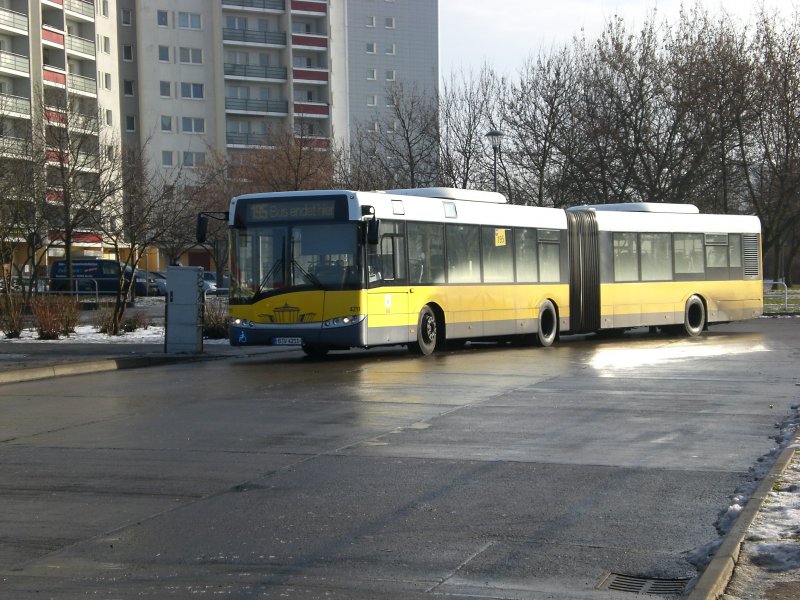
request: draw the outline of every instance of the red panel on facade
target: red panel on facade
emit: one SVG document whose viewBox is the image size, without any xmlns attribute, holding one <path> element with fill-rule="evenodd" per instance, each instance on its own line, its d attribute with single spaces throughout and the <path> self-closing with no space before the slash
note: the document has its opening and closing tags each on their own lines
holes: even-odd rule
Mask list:
<svg viewBox="0 0 800 600">
<path fill-rule="evenodd" d="M 44 112 L 45 117 L 48 122 L 55 123 L 66 124 L 67 120 L 66 114 L 60 111 L 48 109 L 47 108 Z"/>
<path fill-rule="evenodd" d="M 72 235 L 72 239 L 73 243 L 88 243 L 97 244 L 102 243 L 103 239 L 101 234 L 97 233 L 81 232 L 74 232 Z M 61 231 L 52 231 L 48 233 L 50 241 L 63 241 L 65 238 L 65 232 Z"/>
<path fill-rule="evenodd" d="M 64 45 L 64 35 L 47 29 L 42 29 L 42 39 L 59 45 Z"/>
<path fill-rule="evenodd" d="M 314 12 L 325 14 L 327 11 L 327 4 L 324 2 L 311 2 L 300 0 L 292 0 L 291 4 L 291 8 L 293 11 Z"/>
<path fill-rule="evenodd" d="M 66 84 L 66 75 L 62 73 L 51 71 L 47 69 L 43 69 L 43 80 L 64 85 Z"/>
<path fill-rule="evenodd" d="M 315 37 L 293 34 L 292 37 L 292 44 L 295 46 L 310 46 L 322 48 L 327 48 L 328 44 L 327 38 L 321 37 Z"/>
<path fill-rule="evenodd" d="M 328 75 L 327 71 L 313 71 L 301 69 L 293 69 L 293 75 L 294 79 L 310 80 L 317 81 L 328 81 Z"/>
<path fill-rule="evenodd" d="M 329 107 L 326 105 L 306 104 L 294 103 L 294 109 L 295 113 L 310 114 L 325 115 L 329 115 Z"/>
</svg>

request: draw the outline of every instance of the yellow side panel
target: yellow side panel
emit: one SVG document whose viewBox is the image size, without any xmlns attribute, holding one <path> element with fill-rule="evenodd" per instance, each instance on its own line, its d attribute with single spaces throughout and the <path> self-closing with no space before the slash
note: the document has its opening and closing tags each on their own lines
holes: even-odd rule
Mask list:
<svg viewBox="0 0 800 600">
<path fill-rule="evenodd" d="M 356 291 L 325 292 L 320 291 L 306 291 L 302 292 L 292 292 L 263 299 L 252 305 L 230 305 L 230 317 L 247 319 L 255 323 L 268 323 L 285 324 L 319 322 L 329 318 L 353 315 L 364 314 L 363 300 L 366 300 L 364 292 Z"/>
</svg>

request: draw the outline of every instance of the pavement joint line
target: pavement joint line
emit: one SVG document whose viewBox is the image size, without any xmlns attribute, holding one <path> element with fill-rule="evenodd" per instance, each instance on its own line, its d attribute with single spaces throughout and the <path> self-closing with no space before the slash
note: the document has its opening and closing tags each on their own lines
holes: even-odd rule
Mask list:
<svg viewBox="0 0 800 600">
<path fill-rule="evenodd" d="M 776 482 L 793 459 L 800 439 L 800 429 L 798 429 L 779 454 L 776 460 L 740 513 L 690 593 L 685 600 L 717 600 L 725 591 L 733 575 L 739 556 L 742 544 L 750 526 L 760 510 Z"/>
</svg>

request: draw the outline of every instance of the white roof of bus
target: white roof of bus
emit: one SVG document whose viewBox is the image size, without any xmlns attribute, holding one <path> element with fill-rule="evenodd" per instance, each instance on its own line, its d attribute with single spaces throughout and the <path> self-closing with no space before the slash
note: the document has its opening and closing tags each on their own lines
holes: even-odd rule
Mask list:
<svg viewBox="0 0 800 600">
<path fill-rule="evenodd" d="M 376 215 L 378 219 L 399 219 L 411 221 L 427 221 L 453 223 L 480 224 L 511 227 L 532 227 L 552 229 L 566 229 L 566 213 L 559 209 L 512 205 L 497 201 L 493 192 L 477 192 L 473 190 L 448 190 L 455 193 L 446 199 L 406 193 L 409 190 L 400 190 L 398 194 L 393 191 L 377 192 L 356 192 L 359 205 L 371 205 L 375 207 Z M 445 216 L 445 204 L 456 205 L 456 218 Z M 394 211 L 398 209 L 402 205 L 403 214 L 398 214 Z M 488 200 L 478 198 L 488 193 Z M 464 199 L 459 198 L 465 191 L 473 194 L 464 194 Z M 444 190 L 448 188 L 432 188 L 438 190 Z"/>
<path fill-rule="evenodd" d="M 685 232 L 708 233 L 761 233 L 760 222 L 757 217 L 751 216 L 684 213 L 611 211 L 595 211 L 599 230 L 615 232 L 637 231 L 644 232 Z"/>
</svg>

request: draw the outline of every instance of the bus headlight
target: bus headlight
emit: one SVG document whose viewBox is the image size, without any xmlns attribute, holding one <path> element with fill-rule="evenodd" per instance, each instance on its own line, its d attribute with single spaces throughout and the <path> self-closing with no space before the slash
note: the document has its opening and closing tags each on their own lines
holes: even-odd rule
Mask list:
<svg viewBox="0 0 800 600">
<path fill-rule="evenodd" d="M 360 323 L 365 319 L 366 315 L 351 315 L 347 316 L 337 317 L 323 321 L 323 327 L 327 328 L 331 328 L 351 326 Z"/>
<path fill-rule="evenodd" d="M 254 325 L 252 321 L 246 319 L 238 318 L 232 318 L 230 322 L 231 325 L 242 328 L 252 328 Z"/>
</svg>

